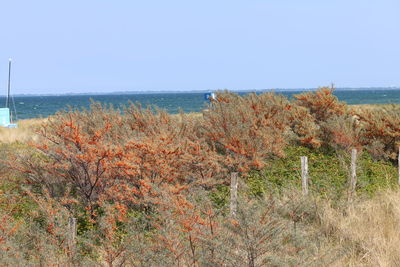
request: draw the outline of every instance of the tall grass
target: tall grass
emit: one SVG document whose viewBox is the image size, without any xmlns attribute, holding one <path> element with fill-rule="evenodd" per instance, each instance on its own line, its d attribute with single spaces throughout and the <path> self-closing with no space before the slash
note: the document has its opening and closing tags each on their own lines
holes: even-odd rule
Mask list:
<svg viewBox="0 0 400 267">
<path fill-rule="evenodd" d="M 24 120 L 18 121 L 18 128 L 6 128 L 0 127 L 0 143 L 6 143 L 8 144 L 16 142 L 24 142 L 24 143 L 32 141 L 36 141 L 38 137 L 35 133 L 35 128 L 45 121 L 47 120 L 45 119 L 26 119 L 28 120 Z"/>
<path fill-rule="evenodd" d="M 321 231 L 327 238 L 331 246 L 336 246 L 337 251 L 340 255 L 334 265 L 337 266 L 400 266 L 400 191 L 395 190 L 393 191 L 383 191 L 373 198 L 365 200 L 357 200 L 356 202 L 348 204 L 342 208 L 335 208 L 324 202 L 320 213 L 321 219 Z"/>
</svg>

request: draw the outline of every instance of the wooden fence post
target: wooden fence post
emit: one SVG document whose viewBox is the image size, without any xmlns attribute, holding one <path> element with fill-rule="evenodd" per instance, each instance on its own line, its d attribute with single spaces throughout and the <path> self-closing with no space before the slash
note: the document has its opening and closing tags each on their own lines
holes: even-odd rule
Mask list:
<svg viewBox="0 0 400 267">
<path fill-rule="evenodd" d="M 231 175 L 231 185 L 230 192 L 231 196 L 230 203 L 230 215 L 232 218 L 236 217 L 237 210 L 238 192 L 238 172 L 232 172 Z"/>
<path fill-rule="evenodd" d="M 75 246 L 76 237 L 77 233 L 77 219 L 73 217 L 69 217 L 68 226 L 69 233 L 68 234 L 69 248 L 72 252 L 74 250 Z"/>
<path fill-rule="evenodd" d="M 350 186 L 350 195 L 351 195 L 355 192 L 357 181 L 357 175 L 356 170 L 357 164 L 356 166 L 357 156 L 357 151 L 356 149 L 352 149 L 351 154 L 351 169 Z"/>
<path fill-rule="evenodd" d="M 400 148 L 399 146 L 398 159 L 398 183 L 400 186 Z"/>
<path fill-rule="evenodd" d="M 308 160 L 307 156 L 302 156 L 301 159 L 301 171 L 302 185 L 302 189 L 303 195 L 308 195 Z"/>
</svg>

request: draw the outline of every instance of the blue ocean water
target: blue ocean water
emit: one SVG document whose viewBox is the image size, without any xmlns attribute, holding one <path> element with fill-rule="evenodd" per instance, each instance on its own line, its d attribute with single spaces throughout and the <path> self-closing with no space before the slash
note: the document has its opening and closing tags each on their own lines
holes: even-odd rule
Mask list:
<svg viewBox="0 0 400 267">
<path fill-rule="evenodd" d="M 74 108 L 89 107 L 91 99 L 102 103 L 111 104 L 115 107 L 121 107 L 121 105 L 126 105 L 130 102 L 138 102 L 145 106 L 148 105 L 155 105 L 162 109 L 166 110 L 170 113 L 178 113 L 181 108 L 185 112 L 200 112 L 205 106 L 204 93 L 190 93 L 154 93 L 126 94 L 86 95 L 72 95 L 50 96 L 17 96 L 13 97 L 15 103 L 17 114 L 17 119 L 23 119 L 47 117 L 54 114 L 59 110 L 66 109 L 70 106 Z M 400 89 L 383 89 L 367 90 L 363 89 L 347 90 L 338 90 L 333 93 L 341 100 L 351 104 L 373 104 L 400 103 Z M 304 91 L 298 90 L 280 90 L 275 92 L 289 97 Z M 3 107 L 6 101 L 4 97 L 0 97 L 0 107 Z"/>
</svg>

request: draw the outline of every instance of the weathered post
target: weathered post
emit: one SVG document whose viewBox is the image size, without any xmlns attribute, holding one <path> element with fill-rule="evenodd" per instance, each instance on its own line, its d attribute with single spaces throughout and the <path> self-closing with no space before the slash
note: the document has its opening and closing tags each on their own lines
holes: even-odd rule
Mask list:
<svg viewBox="0 0 400 267">
<path fill-rule="evenodd" d="M 71 252 L 75 249 L 75 241 L 77 233 L 77 219 L 73 217 L 69 217 L 68 226 L 69 234 L 68 239 L 69 237 L 69 248 Z"/>
<path fill-rule="evenodd" d="M 301 159 L 301 171 L 302 185 L 302 189 L 303 195 L 308 195 L 308 160 L 307 156 L 302 156 Z"/>
<path fill-rule="evenodd" d="M 351 169 L 350 186 L 350 195 L 351 195 L 355 192 L 357 181 L 357 175 L 356 170 L 357 164 L 356 166 L 357 156 L 357 151 L 356 149 L 352 149 L 351 154 Z"/>
<path fill-rule="evenodd" d="M 238 192 L 238 172 L 232 172 L 231 175 L 231 185 L 230 192 L 231 196 L 230 203 L 230 215 L 232 218 L 236 217 L 237 210 Z"/>
<path fill-rule="evenodd" d="M 398 159 L 398 183 L 400 186 L 400 148 L 399 146 Z"/>
</svg>

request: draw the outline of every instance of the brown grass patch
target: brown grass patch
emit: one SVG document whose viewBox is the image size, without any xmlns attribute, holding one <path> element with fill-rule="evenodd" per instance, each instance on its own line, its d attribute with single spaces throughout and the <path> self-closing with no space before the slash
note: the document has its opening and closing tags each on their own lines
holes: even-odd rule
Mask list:
<svg viewBox="0 0 400 267">
<path fill-rule="evenodd" d="M 359 200 L 359 202 L 350 204 L 343 209 L 334 209 L 329 206 L 325 206 L 321 215 L 322 227 L 331 244 L 335 244 L 340 252 L 341 256 L 333 266 L 400 266 L 400 191 L 385 191 L 372 199 L 364 200 Z"/>
<path fill-rule="evenodd" d="M 48 119 L 29 119 L 27 120 L 22 120 L 18 121 L 18 128 L 6 128 L 0 127 L 0 143 L 27 142 L 34 141 L 39 137 L 34 133 L 36 132 L 36 128 L 40 126 L 42 122 L 43 123 Z"/>
</svg>

